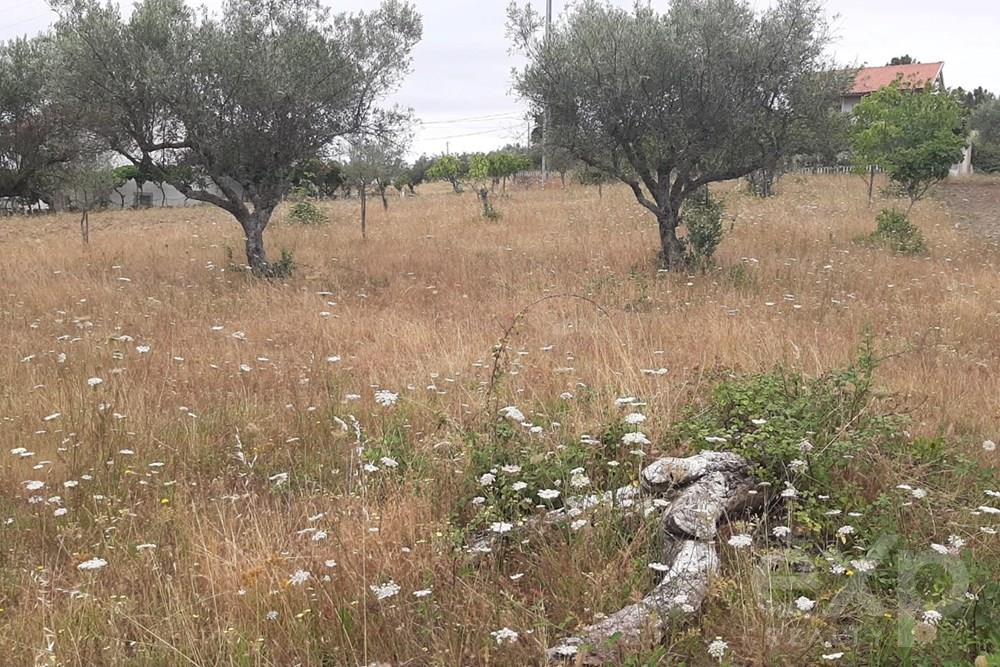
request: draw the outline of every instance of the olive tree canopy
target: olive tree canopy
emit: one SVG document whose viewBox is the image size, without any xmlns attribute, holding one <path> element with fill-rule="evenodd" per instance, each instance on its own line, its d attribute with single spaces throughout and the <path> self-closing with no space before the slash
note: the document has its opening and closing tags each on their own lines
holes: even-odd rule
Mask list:
<svg viewBox="0 0 1000 667">
<path fill-rule="evenodd" d="M 271 273 L 263 245 L 263 231 L 302 164 L 327 152 L 340 138 L 359 133 L 376 135 L 395 124 L 398 113 L 376 109 L 376 102 L 395 87 L 409 68 L 411 50 L 421 36 L 421 19 L 412 7 L 401 0 L 386 0 L 376 9 L 365 13 L 332 15 L 315 0 L 225 0 L 218 14 L 195 13 L 181 0 L 140 0 L 129 17 L 124 19 L 115 1 L 102 5 L 98 0 L 54 0 L 60 16 L 56 29 L 62 94 L 89 112 L 90 125 L 112 148 L 159 182 L 169 182 L 187 197 L 219 206 L 233 215 L 244 229 L 248 263 L 259 275 Z"/>
<path fill-rule="evenodd" d="M 537 113 L 549 111 L 549 143 L 628 184 L 639 202 L 657 217 L 661 243 L 661 261 L 666 268 L 680 268 L 685 262 L 684 244 L 676 234 L 684 201 L 708 183 L 741 177 L 761 167 L 783 151 L 798 127 L 822 116 L 840 93 L 843 78 L 823 58 L 829 36 L 819 0 L 777 0 L 770 9 L 758 13 L 745 0 L 673 0 L 663 14 L 639 2 L 630 10 L 620 9 L 600 0 L 581 0 L 561 15 L 547 38 L 542 36 L 540 16 L 528 5 L 509 8 L 509 34 L 518 49 L 528 57 L 530 63 L 515 75 L 515 87 Z"/>
<path fill-rule="evenodd" d="M 45 197 L 49 201 L 52 194 L 46 191 L 45 182 L 51 170 L 73 159 L 79 151 L 83 139 L 76 124 L 76 114 L 63 109 L 50 95 L 48 88 L 52 43 L 46 35 L 29 39 L 14 39 L 0 44 L 0 197 L 19 197 L 29 200 Z"/>
</svg>

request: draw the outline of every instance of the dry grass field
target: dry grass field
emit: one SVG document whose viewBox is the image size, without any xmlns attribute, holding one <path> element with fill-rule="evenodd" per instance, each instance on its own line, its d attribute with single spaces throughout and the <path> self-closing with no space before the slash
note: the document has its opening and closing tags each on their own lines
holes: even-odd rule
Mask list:
<svg viewBox="0 0 1000 667">
<path fill-rule="evenodd" d="M 288 248 L 299 269 L 286 281 L 261 282 L 231 269 L 228 253 L 243 258 L 239 227 L 224 212 L 207 207 L 93 214 L 90 247 L 83 247 L 72 214 L 0 222 L 0 665 L 531 665 L 579 625 L 641 597 L 654 580 L 647 564 L 653 532 L 594 517 L 591 527 L 520 533 L 493 553 L 474 560 L 461 546 L 503 512 L 477 503 L 480 476 L 492 465 L 524 463 L 556 485 L 566 460 L 580 461 L 595 484 L 633 480 L 642 459 L 625 447 L 610 469 L 602 454 L 579 453 L 581 435 L 598 435 L 624 416 L 614 399 L 631 395 L 644 403 L 645 457 L 686 452 L 694 445 L 673 438 L 671 426 L 727 372 L 756 374 L 778 367 L 811 377 L 851 363 L 867 336 L 885 358 L 875 376 L 879 392 L 909 417 L 908 438 L 943 438 L 963 475 L 944 476 L 928 461 L 865 457 L 849 473 L 862 497 L 874 503 L 905 483 L 929 492 L 899 508 L 897 525 L 928 545 L 961 535 L 966 560 L 995 578 L 1000 545 L 992 529 L 1000 520 L 975 508 L 1000 504 L 986 494 L 1000 459 L 983 441 L 1000 439 L 1000 249 L 970 231 L 957 211 L 936 198 L 918 204 L 913 217 L 932 249 L 927 257 L 907 257 L 853 243 L 875 219 L 858 178 L 787 176 L 772 200 L 752 200 L 734 183 L 715 187 L 728 212 L 717 268 L 701 275 L 656 274 L 653 219 L 621 188 L 514 189 L 499 200 L 500 222 L 479 219 L 475 198 L 427 185 L 418 197 L 370 206 L 369 240 L 361 241 L 356 201 L 324 203 L 329 225 L 291 225 L 280 211 L 266 238 L 272 259 Z M 845 629 L 860 610 L 825 614 L 823 593 L 810 615 L 757 603 L 744 575 L 751 564 L 739 554 L 724 560 L 724 576 L 706 613 L 630 664 L 718 664 L 704 649 L 718 635 L 730 644 L 725 660 L 734 665 L 895 664 Z M 517 406 L 531 423 L 499 438 L 503 406 Z M 962 646 L 967 662 L 911 664 L 970 664 L 982 647 Z M 492 634 L 504 627 L 519 634 L 513 642 Z"/>
</svg>

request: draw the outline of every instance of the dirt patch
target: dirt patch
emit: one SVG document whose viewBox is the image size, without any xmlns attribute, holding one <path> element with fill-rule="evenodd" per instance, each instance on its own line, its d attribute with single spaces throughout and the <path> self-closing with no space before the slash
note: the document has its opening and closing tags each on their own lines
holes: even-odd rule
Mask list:
<svg viewBox="0 0 1000 667">
<path fill-rule="evenodd" d="M 938 189 L 937 196 L 944 201 L 958 222 L 959 226 L 985 238 L 992 243 L 1000 245 L 1000 178 L 984 176 L 949 180 Z"/>
</svg>

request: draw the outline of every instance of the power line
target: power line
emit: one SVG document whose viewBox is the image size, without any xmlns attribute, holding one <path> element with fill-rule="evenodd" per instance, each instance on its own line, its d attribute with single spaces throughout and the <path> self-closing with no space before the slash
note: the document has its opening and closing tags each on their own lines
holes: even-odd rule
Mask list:
<svg viewBox="0 0 1000 667">
<path fill-rule="evenodd" d="M 435 125 L 450 124 L 468 122 L 483 122 L 493 120 L 502 120 L 506 118 L 520 117 L 524 114 L 521 112 L 508 112 L 488 115 L 433 121 L 417 121 L 422 125 Z"/>
<path fill-rule="evenodd" d="M 421 138 L 421 141 L 441 141 L 460 138 L 485 135 L 516 132 L 519 136 L 521 132 L 520 128 L 512 127 L 503 127 L 501 128 L 495 128 L 487 130 L 447 136 L 435 137 Z"/>
</svg>

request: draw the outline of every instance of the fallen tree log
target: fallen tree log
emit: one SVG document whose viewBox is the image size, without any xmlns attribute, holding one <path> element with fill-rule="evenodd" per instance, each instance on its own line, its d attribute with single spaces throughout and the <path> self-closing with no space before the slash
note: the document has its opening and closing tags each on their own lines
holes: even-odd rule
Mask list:
<svg viewBox="0 0 1000 667">
<path fill-rule="evenodd" d="M 619 653 L 646 642 L 658 642 L 676 617 L 696 613 L 707 598 L 711 581 L 720 566 L 715 541 L 719 525 L 731 517 L 760 509 L 766 500 L 751 474 L 749 464 L 741 457 L 733 453 L 707 451 L 691 457 L 661 459 L 644 468 L 641 475 L 643 490 L 649 494 L 664 497 L 669 503 L 661 516 L 663 563 L 668 568 L 659 584 L 639 602 L 628 606 L 591 625 L 585 627 L 549 651 L 550 657 L 557 659 L 585 651 L 599 658 L 606 658 L 608 653 Z"/>
</svg>

